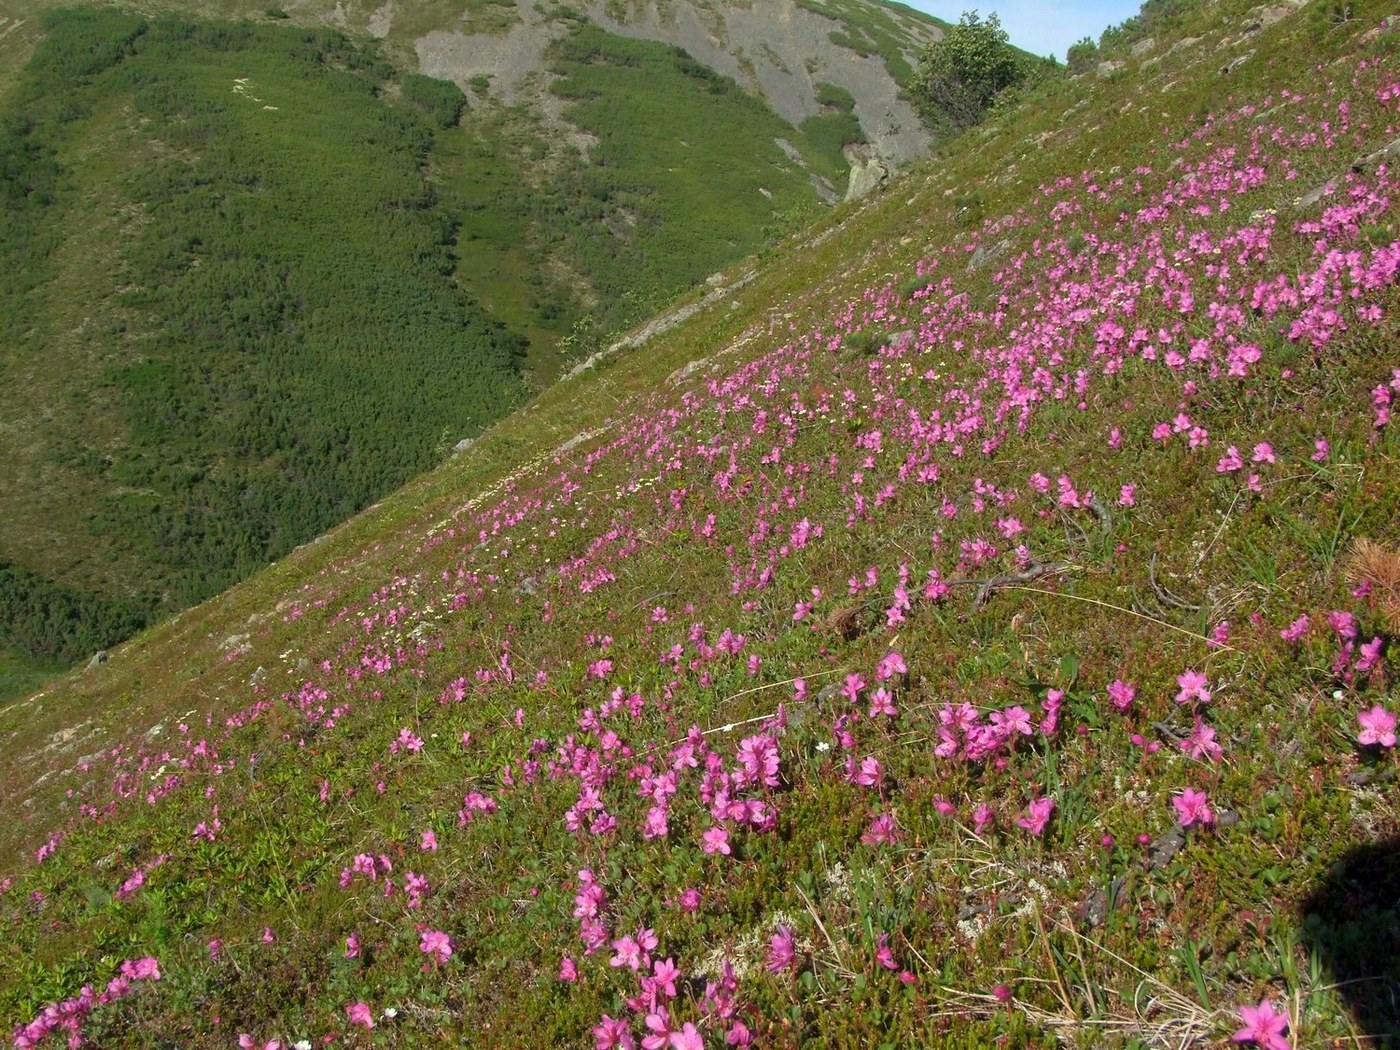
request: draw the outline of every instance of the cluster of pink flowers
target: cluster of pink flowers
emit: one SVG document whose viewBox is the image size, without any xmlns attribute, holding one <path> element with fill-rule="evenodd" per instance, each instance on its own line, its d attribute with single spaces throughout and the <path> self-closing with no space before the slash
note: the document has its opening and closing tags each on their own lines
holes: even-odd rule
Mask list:
<svg viewBox="0 0 1400 1050">
<path fill-rule="evenodd" d="M 41 1046 L 53 1033 L 64 1033 L 69 1048 L 83 1046 L 83 1025 L 93 1010 L 125 997 L 133 991 L 133 985 L 139 982 L 161 980 L 161 974 L 157 960 L 151 956 L 122 962 L 118 975 L 112 978 L 102 992 L 96 992 L 92 985 L 84 985 L 78 995 L 46 1007 L 31 1021 L 14 1029 L 11 1036 L 14 1050 L 31 1050 Z"/>
</svg>

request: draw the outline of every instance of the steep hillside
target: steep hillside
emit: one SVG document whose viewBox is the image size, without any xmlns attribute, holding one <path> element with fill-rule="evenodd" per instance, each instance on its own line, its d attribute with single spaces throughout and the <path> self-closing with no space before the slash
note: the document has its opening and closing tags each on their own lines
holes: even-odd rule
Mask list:
<svg viewBox="0 0 1400 1050">
<path fill-rule="evenodd" d="M 734 32 L 698 43 L 688 7 L 630 12 L 558 5 L 483 6 L 456 13 L 429 2 L 366 8 L 173 3 L 147 10 L 0 4 L 0 190 L 4 198 L 0 332 L 0 650 L 41 667 L 85 658 L 141 624 L 205 598 L 329 528 L 444 457 L 577 361 L 727 264 L 813 217 L 846 191 L 849 152 L 861 165 L 908 161 L 929 141 L 899 89 L 916 49 L 938 32 L 931 20 L 858 2 L 821 17 L 807 8 L 733 10 Z"/>
<path fill-rule="evenodd" d="M 1375 9 L 1252 7 L 1246 1 L 1177 8 L 1178 30 L 1105 53 L 1103 73 L 1052 82 L 877 195 L 735 269 L 679 323 L 540 395 L 452 461 L 242 585 L 125 644 L 107 661 L 0 712 L 0 856 L 0 1011 L 16 1046 L 50 1045 L 78 1031 L 95 1046 L 1032 1046 L 1381 1045 L 1400 1025 L 1394 913 L 1400 867 L 1394 648 L 1400 617 L 1396 210 L 1400 109 L 1397 25 Z"/>
</svg>

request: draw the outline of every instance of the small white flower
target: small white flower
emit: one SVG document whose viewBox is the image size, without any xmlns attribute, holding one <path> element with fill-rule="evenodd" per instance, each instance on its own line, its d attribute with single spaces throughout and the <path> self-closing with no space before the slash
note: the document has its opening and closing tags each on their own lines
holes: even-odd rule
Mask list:
<svg viewBox="0 0 1400 1050">
<path fill-rule="evenodd" d="M 384 1019 L 393 1020 L 397 1015 L 398 1012 L 396 1008 L 392 1007 L 387 1007 L 383 1012 Z"/>
<path fill-rule="evenodd" d="M 830 750 L 831 746 L 830 742 L 822 740 L 815 745 L 817 751 L 824 753 Z"/>
<path fill-rule="evenodd" d="M 292 1044 L 292 1050 L 311 1050 L 312 1044 L 310 1040 L 306 1039 L 302 1039 Z"/>
<path fill-rule="evenodd" d="M 1332 693 L 1332 698 L 1339 701 L 1345 699 L 1345 691 L 1341 689 L 1337 689 Z"/>
</svg>

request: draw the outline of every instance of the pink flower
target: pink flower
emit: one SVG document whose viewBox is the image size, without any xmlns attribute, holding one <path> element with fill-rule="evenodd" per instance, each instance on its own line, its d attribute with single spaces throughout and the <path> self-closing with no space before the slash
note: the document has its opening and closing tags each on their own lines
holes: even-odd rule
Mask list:
<svg viewBox="0 0 1400 1050">
<path fill-rule="evenodd" d="M 627 967 L 635 972 L 640 970 L 644 964 L 644 952 L 641 945 L 632 936 L 625 936 L 611 942 L 615 953 L 609 961 L 610 967 L 615 968 Z"/>
<path fill-rule="evenodd" d="M 591 1029 L 596 1042 L 596 1050 L 612 1050 L 617 1047 L 623 1050 L 634 1050 L 635 1044 L 633 1037 L 625 1022 L 611 1017 L 603 1014 L 599 1023 Z"/>
<path fill-rule="evenodd" d="M 432 930 L 426 930 L 421 934 L 420 950 L 425 954 L 434 956 L 437 963 L 445 963 L 453 954 L 452 940 L 449 935 L 444 932 Z"/>
<path fill-rule="evenodd" d="M 1172 802 L 1178 813 L 1179 821 L 1183 828 L 1188 828 L 1196 824 L 1208 825 L 1214 822 L 1214 815 L 1209 806 L 1207 793 L 1188 787 L 1173 798 Z"/>
<path fill-rule="evenodd" d="M 667 1009 L 663 1006 L 645 1016 L 645 1024 L 650 1033 L 642 1039 L 643 1050 L 663 1050 L 672 1045 L 673 1030 Z"/>
<path fill-rule="evenodd" d="M 1327 459 L 1330 452 L 1330 447 L 1329 442 L 1325 439 L 1317 439 L 1314 443 L 1315 450 L 1314 454 L 1309 458 L 1316 462 L 1323 462 Z"/>
<path fill-rule="evenodd" d="M 1114 707 L 1121 712 L 1126 712 L 1131 705 L 1136 695 L 1136 689 L 1133 684 L 1125 682 L 1120 679 L 1116 679 L 1108 687 L 1108 695 Z"/>
<path fill-rule="evenodd" d="M 561 961 L 558 977 L 560 981 L 571 983 L 577 981 L 578 977 L 577 965 L 570 957 L 564 957 Z"/>
<path fill-rule="evenodd" d="M 709 828 L 702 834 L 702 850 L 708 854 L 716 854 L 731 855 L 731 849 L 728 839 L 728 831 L 722 826 L 717 825 Z"/>
<path fill-rule="evenodd" d="M 898 966 L 888 944 L 889 936 L 886 932 L 878 935 L 875 957 L 878 964 L 889 970 L 897 970 Z"/>
<path fill-rule="evenodd" d="M 993 711 L 989 716 L 991 723 L 995 726 L 1005 739 L 1011 739 L 1018 734 L 1030 736 L 1033 732 L 1029 713 L 1019 705 L 1015 705 L 1002 711 Z"/>
<path fill-rule="evenodd" d="M 1129 507 L 1135 506 L 1135 485 L 1131 484 L 1125 484 L 1120 487 L 1119 497 L 1117 502 L 1120 506 Z"/>
<path fill-rule="evenodd" d="M 854 768 L 854 762 L 850 760 L 850 766 L 848 770 L 848 779 L 853 783 L 864 786 L 871 787 L 879 785 L 883 776 L 883 771 L 880 762 L 873 756 L 865 756 L 861 761 L 858 770 Z"/>
<path fill-rule="evenodd" d="M 1188 737 L 1180 742 L 1181 749 L 1197 760 L 1205 759 L 1214 762 L 1219 760 L 1223 752 L 1222 748 L 1216 741 L 1216 730 L 1197 717 L 1193 733 Z"/>
<path fill-rule="evenodd" d="M 870 701 L 869 715 L 872 719 L 882 714 L 891 717 L 897 717 L 897 710 L 893 702 L 893 695 L 882 686 L 875 689 L 871 694 Z"/>
<path fill-rule="evenodd" d="M 1208 677 L 1203 673 L 1190 669 L 1178 676 L 1177 680 L 1180 690 L 1175 699 L 1177 703 L 1185 703 L 1197 698 L 1202 703 L 1209 702 L 1211 698 L 1211 693 L 1208 687 Z"/>
<path fill-rule="evenodd" d="M 688 912 L 694 912 L 700 907 L 701 899 L 699 891 L 693 887 L 689 887 L 682 891 L 679 897 L 679 904 L 682 910 Z"/>
<path fill-rule="evenodd" d="M 864 689 L 867 683 L 859 673 L 851 673 L 846 676 L 844 685 L 841 691 L 853 704 L 858 702 L 860 691 Z"/>
<path fill-rule="evenodd" d="M 676 981 L 682 978 L 681 971 L 671 958 L 657 960 L 653 965 L 653 980 L 658 991 L 669 998 L 674 998 L 677 994 Z"/>
<path fill-rule="evenodd" d="M 1055 806 L 1054 798 L 1042 797 L 1033 800 L 1029 805 L 1026 814 L 1017 818 L 1017 824 L 1037 837 L 1041 836 Z"/>
<path fill-rule="evenodd" d="M 979 835 L 984 834 L 993 824 L 995 820 L 995 813 L 990 805 L 984 802 L 978 805 L 973 811 L 974 832 Z"/>
<path fill-rule="evenodd" d="M 362 1025 L 371 1030 L 374 1026 L 371 1009 L 363 1001 L 358 1001 L 345 1007 L 349 1023 Z"/>
<path fill-rule="evenodd" d="M 1233 1042 L 1253 1042 L 1263 1050 L 1291 1050 L 1291 1043 L 1283 1034 L 1289 1028 L 1287 1014 L 1275 1013 L 1272 1002 L 1266 999 L 1260 1001 L 1257 1007 L 1241 1006 L 1238 1011 L 1245 1025 L 1233 1034 Z"/>
<path fill-rule="evenodd" d="M 1218 462 L 1216 467 L 1217 473 L 1229 473 L 1238 471 L 1243 467 L 1244 462 L 1239 451 L 1235 446 L 1231 445 L 1224 456 Z"/>
<path fill-rule="evenodd" d="M 885 813 L 877 816 L 873 819 L 867 831 L 861 835 L 860 841 L 864 844 L 874 846 L 895 842 L 898 838 L 898 833 L 892 814 Z"/>
<path fill-rule="evenodd" d="M 1295 619 L 1287 628 L 1280 630 L 1279 634 L 1282 639 L 1291 643 L 1296 643 L 1306 634 L 1310 626 L 1310 621 L 1308 615 L 1304 614 Z"/>
<path fill-rule="evenodd" d="M 1359 743 L 1365 746 L 1380 746 L 1393 749 L 1396 745 L 1397 717 L 1378 704 L 1368 710 L 1358 714 L 1358 721 L 1362 728 L 1357 738 Z"/>
<path fill-rule="evenodd" d="M 795 948 L 794 935 L 791 928 L 785 925 L 779 927 L 770 940 L 770 945 L 766 965 L 769 971 L 775 973 L 781 973 L 793 966 L 795 959 Z"/>
<path fill-rule="evenodd" d="M 351 959 L 356 958 L 360 955 L 361 944 L 357 934 L 352 932 L 346 939 L 345 957 Z"/>
<path fill-rule="evenodd" d="M 1264 463 L 1271 464 L 1276 463 L 1276 457 L 1270 443 L 1266 442 L 1258 443 L 1253 447 L 1251 461 L 1255 463 Z"/>
<path fill-rule="evenodd" d="M 882 658 L 877 667 L 875 676 L 878 683 L 887 681 L 896 675 L 907 673 L 908 667 L 901 653 L 891 651 Z"/>
<path fill-rule="evenodd" d="M 420 847 L 421 851 L 435 851 L 439 848 L 434 830 L 429 829 L 422 832 L 421 836 Z"/>
<path fill-rule="evenodd" d="M 139 959 L 126 961 L 120 967 L 121 974 L 130 980 L 160 980 L 161 976 L 157 959 L 148 956 Z"/>
<path fill-rule="evenodd" d="M 1385 644 L 1383 638 L 1374 636 L 1371 641 L 1360 646 L 1360 656 L 1356 662 L 1355 669 L 1359 674 L 1370 674 L 1379 665 L 1383 662 L 1382 652 Z"/>
</svg>

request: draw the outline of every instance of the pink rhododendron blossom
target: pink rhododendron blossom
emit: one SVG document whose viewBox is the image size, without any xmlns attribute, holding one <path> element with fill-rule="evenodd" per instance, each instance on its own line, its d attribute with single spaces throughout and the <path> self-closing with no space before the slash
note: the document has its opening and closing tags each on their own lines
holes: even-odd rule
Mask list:
<svg viewBox="0 0 1400 1050">
<path fill-rule="evenodd" d="M 889 933 L 880 933 L 877 939 L 877 947 L 875 955 L 876 962 L 887 970 L 897 970 L 899 967 L 893 956 L 892 951 L 889 946 Z"/>
<path fill-rule="evenodd" d="M 353 1025 L 361 1025 L 367 1029 L 372 1029 L 375 1025 L 371 1011 L 368 1005 L 360 1000 L 352 1004 L 347 1005 L 345 1009 L 349 1023 Z"/>
<path fill-rule="evenodd" d="M 1262 1050 L 1292 1050 L 1291 1042 L 1284 1036 L 1289 1027 L 1287 1015 L 1283 1013 L 1276 1013 L 1272 1001 L 1262 999 L 1257 1006 L 1240 1006 L 1239 1012 L 1243 1025 L 1232 1037 L 1235 1042 L 1253 1042 Z"/>
<path fill-rule="evenodd" d="M 1211 698 L 1211 692 L 1208 686 L 1208 679 L 1205 674 L 1192 669 L 1184 672 L 1177 677 L 1179 691 L 1175 699 L 1177 703 L 1185 703 L 1197 700 L 1203 703 L 1209 702 Z"/>
<path fill-rule="evenodd" d="M 1055 802 L 1053 798 L 1047 796 L 1034 799 L 1029 805 L 1025 814 L 1017 818 L 1017 824 L 1037 837 L 1041 836 L 1055 807 Z"/>
<path fill-rule="evenodd" d="M 1111 702 L 1118 711 L 1124 712 L 1128 710 L 1136 696 L 1136 689 L 1135 685 L 1125 682 L 1120 679 L 1115 679 L 1108 687 L 1108 694 Z"/>
<path fill-rule="evenodd" d="M 781 973 L 793 967 L 796 958 L 794 934 L 789 926 L 779 926 L 771 938 L 766 963 L 767 969 L 774 973 Z"/>
<path fill-rule="evenodd" d="M 597 1050 L 635 1050 L 635 1041 L 625 1022 L 603 1014 L 599 1023 L 592 1028 Z"/>
<path fill-rule="evenodd" d="M 972 816 L 975 834 L 984 835 L 993 825 L 995 821 L 995 813 L 990 805 L 984 802 L 974 808 Z"/>
<path fill-rule="evenodd" d="M 897 841 L 898 833 L 893 816 L 887 812 L 877 816 L 873 819 L 866 832 L 862 834 L 860 841 L 864 844 L 873 846 L 893 843 Z"/>
<path fill-rule="evenodd" d="M 702 851 L 708 854 L 716 854 L 731 855 L 728 832 L 723 826 L 715 825 L 707 829 L 702 835 Z"/>
<path fill-rule="evenodd" d="M 908 668 L 903 656 L 897 652 L 892 651 L 885 654 L 880 661 L 876 670 L 875 677 L 877 682 L 886 682 L 897 675 L 908 673 Z"/>
<path fill-rule="evenodd" d="M 1358 742 L 1365 746 L 1379 746 L 1387 748 L 1395 748 L 1397 740 L 1397 716 L 1378 704 L 1358 715 L 1358 721 L 1362 728 L 1357 738 Z"/>
<path fill-rule="evenodd" d="M 1193 732 L 1187 737 L 1180 741 L 1180 748 L 1195 759 L 1216 762 L 1222 757 L 1223 750 L 1216 740 L 1216 730 L 1207 724 L 1198 716 L 1195 720 Z"/>
<path fill-rule="evenodd" d="M 436 963 L 443 964 L 453 955 L 452 941 L 449 935 L 442 931 L 426 930 L 421 933 L 420 946 L 421 952 L 434 958 Z"/>
<path fill-rule="evenodd" d="M 882 686 L 875 689 L 870 696 L 869 717 L 873 719 L 881 715 L 893 718 L 897 716 L 897 710 L 893 701 L 893 695 Z"/>
<path fill-rule="evenodd" d="M 1226 454 L 1218 462 L 1215 469 L 1219 473 L 1229 473 L 1238 471 L 1244 466 L 1244 462 L 1238 449 L 1233 445 L 1228 447 Z"/>
<path fill-rule="evenodd" d="M 1214 815 L 1208 804 L 1208 794 L 1188 786 L 1171 800 L 1177 811 L 1179 822 L 1184 829 L 1197 824 L 1208 825 L 1214 822 Z"/>
</svg>

